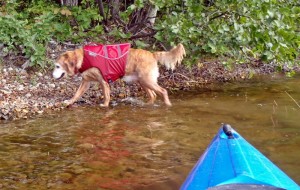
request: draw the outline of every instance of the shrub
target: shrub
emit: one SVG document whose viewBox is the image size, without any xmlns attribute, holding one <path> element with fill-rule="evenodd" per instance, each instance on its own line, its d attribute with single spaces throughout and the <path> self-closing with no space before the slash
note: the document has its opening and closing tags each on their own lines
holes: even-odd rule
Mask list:
<svg viewBox="0 0 300 190">
<path fill-rule="evenodd" d="M 28 66 L 37 66 L 43 68 L 47 65 L 48 61 L 46 56 L 46 52 L 49 41 L 53 39 L 60 41 L 66 41 L 68 40 L 78 42 L 86 38 L 98 37 L 98 35 L 90 35 L 90 33 L 97 34 L 96 32 L 102 32 L 102 27 L 96 26 L 90 31 L 86 32 L 90 27 L 92 20 L 101 20 L 101 17 L 97 13 L 96 9 L 92 8 L 84 10 L 80 7 L 74 7 L 72 12 L 66 7 L 59 7 L 58 5 L 45 1 L 41 1 L 25 6 L 22 1 L 18 2 L 11 0 L 6 3 L 7 4 L 0 8 L 0 42 L 5 45 L 4 51 L 14 51 L 22 55 L 29 60 Z"/>
<path fill-rule="evenodd" d="M 105 23 L 101 23 L 102 19 L 95 1 L 87 0 L 81 1 L 81 6 L 67 7 L 61 7 L 53 1 L 40 0 L 30 4 L 20 0 L 7 0 L 6 3 L 0 3 L 0 42 L 5 45 L 4 51 L 14 51 L 26 57 L 30 62 L 30 66 L 46 67 L 47 62 L 46 55 L 48 42 L 53 39 L 59 42 L 70 41 L 77 44 L 84 40 L 93 41 L 103 41 L 102 34 L 116 41 L 132 40 L 137 46 L 144 47 L 155 40 L 172 46 L 180 42 L 184 44 L 189 54 L 188 64 L 194 64 L 203 54 L 221 57 L 225 63 L 236 63 L 245 62 L 249 59 L 260 59 L 266 62 L 277 62 L 279 66 L 284 64 L 292 65 L 299 62 L 300 33 L 300 8 L 297 0 L 284 1 L 280 0 L 247 0 L 243 1 L 233 0 L 204 0 L 200 1 L 196 0 L 138 0 L 131 3 L 123 3 L 119 10 L 118 18 L 114 20 L 105 19 Z M 159 9 L 154 29 L 146 24 L 147 11 L 150 6 L 155 6 Z M 144 32 L 156 33 L 155 37 L 149 42 L 144 40 L 152 37 Z M 105 9 L 108 15 L 111 4 L 105 3 Z M 146 36 L 142 41 L 139 36 Z M 104 25 L 107 33 L 103 31 Z"/>
<path fill-rule="evenodd" d="M 213 0 L 199 2 L 195 0 L 181 1 L 167 1 L 159 0 L 153 2 L 160 7 L 161 12 L 165 11 L 156 28 L 161 31 L 157 33 L 156 38 L 160 41 L 167 39 L 172 42 L 176 41 L 180 41 L 184 43 L 189 51 L 198 56 L 204 53 L 207 53 L 237 60 L 241 62 L 248 58 L 259 58 L 266 62 L 275 61 L 279 63 L 293 63 L 299 55 L 300 40 L 299 33 L 300 8 L 297 0 L 284 1 L 266 0 L 248 0 L 244 1 L 232 0 L 213 1 Z"/>
</svg>

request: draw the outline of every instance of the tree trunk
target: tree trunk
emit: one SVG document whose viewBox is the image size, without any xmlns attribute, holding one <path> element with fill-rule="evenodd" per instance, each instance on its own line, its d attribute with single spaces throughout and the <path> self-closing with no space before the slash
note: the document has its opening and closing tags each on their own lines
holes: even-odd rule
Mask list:
<svg viewBox="0 0 300 190">
<path fill-rule="evenodd" d="M 104 8 L 102 0 L 96 0 L 96 2 L 97 2 L 100 15 L 100 17 L 101 15 L 105 24 L 107 22 L 106 17 L 104 12 Z"/>
<path fill-rule="evenodd" d="M 111 4 L 111 13 L 112 19 L 119 18 L 120 1 L 118 0 L 113 0 Z"/>
<path fill-rule="evenodd" d="M 147 15 L 147 19 L 153 27 L 154 23 L 155 25 L 155 20 L 157 15 L 158 9 L 158 7 L 154 5 L 150 5 L 150 7 Z"/>
</svg>

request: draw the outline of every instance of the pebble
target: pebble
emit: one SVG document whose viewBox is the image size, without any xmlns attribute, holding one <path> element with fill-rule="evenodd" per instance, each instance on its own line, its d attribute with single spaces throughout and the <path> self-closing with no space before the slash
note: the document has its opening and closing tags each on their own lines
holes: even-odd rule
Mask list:
<svg viewBox="0 0 300 190">
<path fill-rule="evenodd" d="M 24 85 L 19 85 L 18 89 L 19 91 L 23 91 L 24 89 Z"/>
<path fill-rule="evenodd" d="M 23 109 L 22 112 L 24 113 L 28 113 L 30 112 L 26 109 Z"/>
<path fill-rule="evenodd" d="M 9 90 L 3 90 L 5 89 L 1 90 L 0 89 L 1 92 L 7 95 L 13 93 Z"/>
<path fill-rule="evenodd" d="M 29 93 L 28 92 L 25 96 L 26 98 L 30 98 L 32 95 Z"/>
<path fill-rule="evenodd" d="M 21 69 L 20 72 L 22 74 L 27 75 L 27 71 L 23 69 Z"/>
</svg>

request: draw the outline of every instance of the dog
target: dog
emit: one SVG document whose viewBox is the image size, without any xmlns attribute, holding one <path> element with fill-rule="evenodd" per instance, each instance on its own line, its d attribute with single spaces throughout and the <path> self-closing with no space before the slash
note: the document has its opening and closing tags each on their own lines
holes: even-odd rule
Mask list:
<svg viewBox="0 0 300 190">
<path fill-rule="evenodd" d="M 119 45 L 109 46 L 104 45 L 100 46 L 90 47 L 91 48 L 100 48 L 105 49 L 104 53 L 106 57 L 108 57 L 107 52 L 109 48 L 114 49 L 120 54 L 116 57 L 125 60 L 125 64 L 122 64 L 123 69 L 120 74 L 112 76 L 113 80 L 123 77 L 123 80 L 128 83 L 135 82 L 139 83 L 148 95 L 149 99 L 148 104 L 154 104 L 157 95 L 159 95 L 167 106 L 171 106 L 171 103 L 169 99 L 167 90 L 159 85 L 157 80 L 159 76 L 158 62 L 163 65 L 168 69 L 174 70 L 177 65 L 181 64 L 186 52 L 184 47 L 181 43 L 174 47 L 169 51 L 159 51 L 153 53 L 147 50 L 130 48 L 130 44 L 119 44 Z M 99 105 L 102 107 L 108 107 L 110 100 L 110 90 L 109 83 L 111 80 L 107 78 L 109 76 L 98 68 L 100 66 L 91 65 L 91 67 L 83 69 L 83 67 L 86 67 L 85 60 L 88 57 L 87 52 L 89 52 L 94 58 L 104 56 L 93 52 L 88 49 L 89 47 L 84 46 L 84 47 L 71 51 L 67 51 L 63 53 L 57 58 L 53 72 L 53 76 L 55 79 L 59 79 L 67 75 L 71 77 L 81 72 L 82 77 L 82 82 L 72 98 L 63 102 L 68 106 L 72 104 L 78 100 L 89 88 L 92 81 L 99 82 L 103 92 L 104 99 L 102 104 Z M 102 60 L 98 60 L 96 64 L 108 66 Z M 126 47 L 121 52 L 120 46 Z M 112 61 L 115 58 L 111 58 Z"/>
</svg>

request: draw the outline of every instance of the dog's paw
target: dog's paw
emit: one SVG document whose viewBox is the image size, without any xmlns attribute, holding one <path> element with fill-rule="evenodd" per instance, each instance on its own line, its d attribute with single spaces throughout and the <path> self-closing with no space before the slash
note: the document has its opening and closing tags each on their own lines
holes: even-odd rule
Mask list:
<svg viewBox="0 0 300 190">
<path fill-rule="evenodd" d="M 100 107 L 108 107 L 108 105 L 102 104 L 101 102 Z"/>
<path fill-rule="evenodd" d="M 74 103 L 70 100 L 64 100 L 63 103 L 64 105 L 68 106 Z"/>
</svg>

